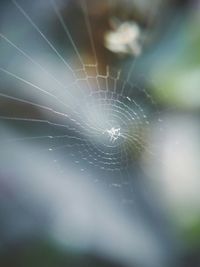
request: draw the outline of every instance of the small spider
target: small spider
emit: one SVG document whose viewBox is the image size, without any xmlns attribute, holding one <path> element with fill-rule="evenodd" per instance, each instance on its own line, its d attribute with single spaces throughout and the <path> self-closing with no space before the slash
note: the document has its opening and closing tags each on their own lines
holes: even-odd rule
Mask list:
<svg viewBox="0 0 200 267">
<path fill-rule="evenodd" d="M 108 129 L 103 132 L 103 135 L 106 131 L 110 137 L 110 141 L 113 142 L 114 142 L 119 138 L 117 137 L 121 136 L 120 128 L 116 128 L 112 127 L 109 131 Z"/>
</svg>

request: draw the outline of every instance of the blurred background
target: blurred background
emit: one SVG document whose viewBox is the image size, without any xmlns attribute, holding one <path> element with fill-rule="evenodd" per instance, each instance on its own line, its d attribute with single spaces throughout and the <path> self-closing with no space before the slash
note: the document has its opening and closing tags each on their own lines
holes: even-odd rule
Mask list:
<svg viewBox="0 0 200 267">
<path fill-rule="evenodd" d="M 116 267 L 122 266 L 127 267 L 200 267 L 200 137 L 200 0 L 48 0 L 42 1 L 0 0 L 0 212 L 0 266 L 7 267 L 41 266 Z"/>
</svg>

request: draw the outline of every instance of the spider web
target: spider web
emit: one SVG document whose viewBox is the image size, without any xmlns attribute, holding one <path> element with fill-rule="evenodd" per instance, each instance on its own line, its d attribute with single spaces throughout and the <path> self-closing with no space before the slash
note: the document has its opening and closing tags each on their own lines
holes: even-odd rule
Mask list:
<svg viewBox="0 0 200 267">
<path fill-rule="evenodd" d="M 17 90 L 10 90 L 13 94 L 7 94 L 7 87 L 0 94 L 1 99 L 14 106 L 17 114 L 8 108 L 2 109 L 0 120 L 5 121 L 10 121 L 12 125 L 25 125 L 27 136 L 21 137 L 17 135 L 15 139 L 6 140 L 6 142 L 34 142 L 40 147 L 41 143 L 43 148 L 38 148 L 39 153 L 44 152 L 51 153 L 56 162 L 56 153 L 62 153 L 66 159 L 70 157 L 72 162 L 83 172 L 87 172 L 91 168 L 108 174 L 111 173 L 119 175 L 120 179 L 105 181 L 107 185 L 119 188 L 124 184 L 129 187 L 132 193 L 130 178 L 124 177 L 124 173 L 129 173 L 131 168 L 138 167 L 141 154 L 145 151 L 151 156 L 155 153 L 149 150 L 146 142 L 148 134 L 155 120 L 161 125 L 158 129 L 162 130 L 162 121 L 158 106 L 152 96 L 142 87 L 131 82 L 131 76 L 134 70 L 135 60 L 128 73 L 123 74 L 123 70 L 107 66 L 104 74 L 99 68 L 96 49 L 86 3 L 81 0 L 83 22 L 86 27 L 89 42 L 94 60 L 90 63 L 86 63 L 61 13 L 55 0 L 50 1 L 50 7 L 56 18 L 56 23 L 61 27 L 72 47 L 79 67 L 74 66 L 53 43 L 40 28 L 31 16 L 18 1 L 12 0 L 12 4 L 19 16 L 31 27 L 35 35 L 44 42 L 46 46 L 62 65 L 68 78 L 67 83 L 62 79 L 58 78 L 57 73 L 46 68 L 43 64 L 27 52 L 27 44 L 19 45 L 15 43 L 5 33 L 0 33 L 2 46 L 10 47 L 17 57 L 15 61 L 22 58 L 27 62 L 19 75 L 20 67 L 9 65 L 9 68 L 0 67 L 3 79 L 8 79 L 10 84 L 17 83 Z M 49 79 L 49 84 L 40 84 L 37 79 L 33 80 L 26 70 L 34 66 L 43 75 Z"/>
</svg>

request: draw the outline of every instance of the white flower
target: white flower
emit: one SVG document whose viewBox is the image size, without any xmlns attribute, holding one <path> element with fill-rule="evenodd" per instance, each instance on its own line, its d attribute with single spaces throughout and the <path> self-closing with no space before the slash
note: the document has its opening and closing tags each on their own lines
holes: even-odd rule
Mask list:
<svg viewBox="0 0 200 267">
<path fill-rule="evenodd" d="M 106 48 L 115 53 L 124 54 L 130 54 L 136 56 L 138 56 L 141 52 L 141 47 L 139 43 L 140 34 L 140 30 L 137 24 L 133 22 L 124 22 L 117 27 L 116 30 L 109 31 L 105 33 L 104 39 L 104 43 Z"/>
</svg>

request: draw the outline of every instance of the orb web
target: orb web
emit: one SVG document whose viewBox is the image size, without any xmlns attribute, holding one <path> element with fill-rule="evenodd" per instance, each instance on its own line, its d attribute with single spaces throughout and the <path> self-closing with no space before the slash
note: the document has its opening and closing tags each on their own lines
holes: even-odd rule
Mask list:
<svg viewBox="0 0 200 267">
<path fill-rule="evenodd" d="M 77 61 L 80 63 L 78 68 L 66 59 L 59 50 L 41 29 L 19 1 L 11 0 L 17 14 L 23 18 L 36 34 L 54 55 L 71 78 L 66 83 L 55 76 L 57 75 L 47 68 L 30 54 L 26 46 L 25 49 L 16 43 L 4 33 L 0 33 L 0 36 L 4 46 L 8 46 L 20 59 L 25 61 L 28 66 L 33 66 L 39 70 L 42 74 L 48 76 L 49 84 L 40 84 L 40 81 L 32 81 L 27 73 L 23 73 L 23 67 L 21 73 L 10 65 L 0 67 L 0 71 L 11 83 L 16 81 L 20 92 L 14 92 L 13 95 L 1 91 L 0 95 L 2 99 L 6 99 L 11 104 L 16 103 L 21 106 L 22 112 L 15 116 L 12 112 L 4 111 L 1 115 L 1 120 L 7 120 L 26 123 L 31 126 L 37 128 L 44 124 L 46 135 L 39 135 L 23 137 L 15 140 L 35 140 L 37 141 L 46 139 L 47 150 L 51 153 L 61 151 L 66 151 L 67 156 L 71 156 L 73 161 L 78 165 L 81 164 L 81 170 L 85 170 L 88 166 L 107 171 L 120 171 L 129 167 L 134 161 L 137 161 L 146 146 L 146 136 L 148 133 L 151 122 L 152 109 L 155 114 L 156 105 L 152 97 L 146 90 L 141 87 L 139 88 L 130 82 L 130 77 L 133 71 L 132 66 L 129 72 L 122 75 L 123 69 L 116 70 L 108 66 L 103 74 L 98 64 L 97 55 L 88 14 L 87 6 L 85 2 L 81 1 L 83 20 L 87 31 L 89 42 L 94 59 L 93 63 L 85 63 L 84 59 L 61 13 L 55 0 L 50 1 L 50 7 L 56 18 L 57 23 L 62 27 L 64 33 L 71 45 L 75 54 Z M 41 114 L 30 117 L 28 114 L 28 106 L 40 110 Z"/>
</svg>

